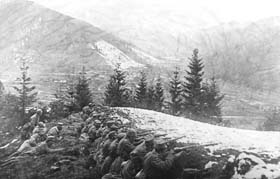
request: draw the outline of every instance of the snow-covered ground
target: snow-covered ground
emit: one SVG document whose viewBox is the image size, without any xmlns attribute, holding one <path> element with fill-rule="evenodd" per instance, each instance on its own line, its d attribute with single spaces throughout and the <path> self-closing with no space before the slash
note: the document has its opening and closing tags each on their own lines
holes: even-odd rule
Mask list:
<svg viewBox="0 0 280 179">
<path fill-rule="evenodd" d="M 99 55 L 100 55 L 106 60 L 106 64 L 107 63 L 114 68 L 115 68 L 118 63 L 119 63 L 121 68 L 124 69 L 132 67 L 142 67 L 145 65 L 138 63 L 129 57 L 124 53 L 120 50 L 111 44 L 103 40 L 99 40 L 101 41 L 97 41 L 94 45 L 96 46 L 94 48 L 98 51 Z"/>
<path fill-rule="evenodd" d="M 178 117 L 153 111 L 133 108 L 121 108 L 125 111 L 134 119 L 137 127 L 145 129 L 151 129 L 158 133 L 164 133 L 168 134 L 168 137 L 177 138 L 175 137 L 186 136 L 178 141 L 188 143 L 197 143 L 201 144 L 218 143 L 218 145 L 212 146 L 208 148 L 212 151 L 219 149 L 227 149 L 232 148 L 240 151 L 244 151 L 251 152 L 259 154 L 268 154 L 271 158 L 275 158 L 280 156 L 280 132 L 266 132 L 249 130 L 237 129 L 225 127 L 217 126 L 188 119 L 182 117 Z"/>
<path fill-rule="evenodd" d="M 230 128 L 217 126 L 188 119 L 181 117 L 177 117 L 153 111 L 133 108 L 120 108 L 125 112 L 134 120 L 136 127 L 153 130 L 156 133 L 162 134 L 163 133 L 168 134 L 168 137 L 174 138 L 184 136 L 184 137 L 178 141 L 186 143 L 197 143 L 201 144 L 218 143 L 217 145 L 209 147 L 210 151 L 209 155 L 213 155 L 213 151 L 221 149 L 235 149 L 241 152 L 250 152 L 258 154 L 266 154 L 272 158 L 276 158 L 280 156 L 280 132 L 265 132 Z M 235 160 L 242 165 L 242 163 L 252 161 L 256 165 L 252 165 L 249 171 L 242 175 L 237 172 L 237 168 L 235 169 L 235 173 L 231 179 L 264 179 L 262 178 L 273 179 L 280 178 L 280 162 L 277 164 L 267 164 L 261 159 L 253 155 L 242 153 L 236 158 L 233 156 L 229 156 L 229 158 L 233 157 L 232 162 Z M 206 163 L 205 168 L 209 168 L 214 163 L 210 161 L 207 165 Z"/>
</svg>

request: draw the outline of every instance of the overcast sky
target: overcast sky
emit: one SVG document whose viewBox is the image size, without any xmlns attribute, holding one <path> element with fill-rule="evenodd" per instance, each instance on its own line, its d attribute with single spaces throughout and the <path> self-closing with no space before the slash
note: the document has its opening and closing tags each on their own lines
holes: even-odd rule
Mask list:
<svg viewBox="0 0 280 179">
<path fill-rule="evenodd" d="M 167 10 L 176 12 L 187 13 L 187 14 L 191 13 L 199 17 L 202 11 L 207 12 L 207 16 L 211 16 L 212 21 L 208 23 L 214 24 L 216 22 L 212 20 L 216 18 L 218 24 L 219 22 L 240 21 L 253 21 L 267 17 L 274 16 L 280 16 L 280 2 L 276 0 L 130 0 L 128 7 L 132 6 L 141 8 L 150 6 L 157 7 L 162 11 Z M 120 0 L 33 0 L 36 2 L 48 7 L 73 16 L 78 17 L 87 16 L 88 10 L 96 7 L 96 11 L 102 10 L 102 7 L 110 7 L 115 6 L 111 4 L 119 5 Z"/>
</svg>

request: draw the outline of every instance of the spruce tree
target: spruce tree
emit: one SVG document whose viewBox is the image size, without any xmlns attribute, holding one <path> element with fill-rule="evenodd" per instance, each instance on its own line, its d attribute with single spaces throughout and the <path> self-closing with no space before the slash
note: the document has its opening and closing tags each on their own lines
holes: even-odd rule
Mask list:
<svg viewBox="0 0 280 179">
<path fill-rule="evenodd" d="M 188 115 L 193 115 L 197 116 L 202 114 L 203 106 L 203 102 L 202 97 L 203 99 L 202 82 L 203 78 L 202 78 L 204 73 L 203 71 L 203 67 L 202 58 L 198 58 L 198 49 L 193 49 L 193 53 L 191 58 L 189 58 L 190 62 L 189 66 L 188 64 L 189 69 L 186 76 L 184 77 L 186 81 L 183 84 L 183 89 L 184 107 Z"/>
<path fill-rule="evenodd" d="M 140 73 L 140 79 L 138 84 L 136 88 L 135 101 L 136 99 L 137 105 L 140 108 L 147 108 L 146 100 L 147 98 L 147 82 L 146 75 L 142 70 Z"/>
<path fill-rule="evenodd" d="M 204 109 L 203 109 L 205 116 L 210 117 L 214 116 L 219 118 L 221 115 L 221 102 L 224 97 L 225 96 L 221 94 L 216 81 L 214 76 L 213 78 L 212 76 L 211 80 L 203 85 L 203 89 L 204 97 L 203 96 L 204 104 Z"/>
<path fill-rule="evenodd" d="M 175 71 L 173 72 L 173 76 L 170 81 L 169 86 L 169 91 L 171 98 L 171 102 L 167 103 L 169 104 L 170 111 L 172 115 L 179 115 L 180 111 L 181 113 L 182 103 L 182 87 L 179 75 L 179 69 L 176 67 Z"/>
<path fill-rule="evenodd" d="M 27 64 L 27 59 L 24 57 L 20 57 L 20 63 L 21 77 L 17 78 L 15 82 L 19 84 L 19 86 L 15 86 L 13 87 L 18 93 L 19 94 L 18 99 L 19 110 L 20 116 L 23 120 L 22 122 L 21 120 L 21 124 L 24 124 L 26 119 L 25 113 L 26 107 L 27 107 L 37 100 L 36 98 L 37 96 L 37 92 L 34 92 L 35 88 L 35 86 L 30 86 L 32 81 L 30 77 L 28 77 L 28 71 L 29 67 Z"/>
<path fill-rule="evenodd" d="M 3 108 L 4 102 L 4 89 L 5 91 L 3 83 L 0 81 L 0 112 Z"/>
<path fill-rule="evenodd" d="M 164 105 L 164 90 L 161 82 L 161 78 L 160 77 L 156 80 L 155 89 L 154 96 L 155 110 L 158 111 L 162 111 L 162 109 Z"/>
<path fill-rule="evenodd" d="M 147 91 L 146 100 L 147 109 L 154 110 L 155 110 L 155 90 L 153 84 L 152 84 L 148 87 Z"/>
<path fill-rule="evenodd" d="M 74 95 L 76 102 L 80 109 L 84 108 L 83 107 L 88 105 L 92 100 L 92 95 L 90 91 L 89 86 L 88 79 L 86 77 L 85 67 L 83 67 L 81 72 L 78 78 L 78 82 L 75 88 L 75 95 Z M 70 93 L 69 95 L 71 95 Z"/>
<path fill-rule="evenodd" d="M 127 91 L 126 86 L 125 88 L 126 84 L 125 78 L 126 78 L 125 72 L 121 71 L 120 66 L 120 64 L 117 64 L 116 68 L 114 69 L 114 73 L 110 78 L 109 83 L 106 87 L 106 89 L 104 95 L 105 95 L 104 102 L 107 105 L 113 107 L 120 107 L 125 106 L 127 105 L 128 97 L 127 95 L 129 94 Z"/>
<path fill-rule="evenodd" d="M 5 89 L 3 84 L 0 80 L 0 99 L 3 97 Z"/>
</svg>

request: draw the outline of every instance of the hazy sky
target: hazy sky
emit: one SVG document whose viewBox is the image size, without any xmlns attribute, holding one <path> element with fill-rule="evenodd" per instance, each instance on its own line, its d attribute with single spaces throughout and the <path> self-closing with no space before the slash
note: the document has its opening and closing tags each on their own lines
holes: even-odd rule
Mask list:
<svg viewBox="0 0 280 179">
<path fill-rule="evenodd" d="M 130 0 L 127 7 L 132 6 L 141 8 L 150 6 L 157 7 L 162 11 L 167 10 L 176 12 L 187 13 L 191 13 L 200 16 L 201 11 L 207 12 L 207 16 L 213 16 L 210 18 L 218 20 L 216 22 L 241 21 L 252 21 L 267 17 L 274 16 L 280 16 L 280 2 L 276 0 L 210 0 Z M 36 2 L 48 7 L 73 16 L 79 17 L 84 16 L 88 13 L 88 9 L 96 7 L 96 11 L 103 10 L 99 7 L 106 7 L 106 5 L 109 7 L 120 4 L 120 0 L 33 0 Z M 104 6 L 100 5 L 104 3 Z"/>
</svg>

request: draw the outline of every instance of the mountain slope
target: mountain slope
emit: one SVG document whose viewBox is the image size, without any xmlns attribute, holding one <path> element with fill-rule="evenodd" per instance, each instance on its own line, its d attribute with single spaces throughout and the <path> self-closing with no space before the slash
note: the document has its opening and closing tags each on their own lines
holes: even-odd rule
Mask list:
<svg viewBox="0 0 280 179">
<path fill-rule="evenodd" d="M 280 77 L 278 72 L 280 64 L 279 55 L 280 37 L 279 33 L 280 27 L 280 18 L 267 16 L 265 19 L 250 21 L 245 21 L 247 16 L 235 13 L 235 8 L 246 13 L 246 6 L 239 7 L 237 3 L 218 3 L 216 8 L 209 2 L 193 2 L 189 4 L 185 1 L 148 1 L 110 0 L 102 1 L 98 0 L 92 1 L 84 1 L 81 3 L 72 2 L 64 6 L 55 6 L 56 3 L 44 3 L 44 0 L 35 0 L 50 6 L 64 13 L 96 25 L 134 44 L 150 54 L 163 59 L 167 62 L 177 59 L 181 59 L 181 61 L 173 62 L 179 65 L 189 57 L 194 48 L 199 48 L 206 63 L 206 75 L 210 76 L 214 74 L 219 78 L 225 81 L 258 89 L 275 91 L 280 89 L 279 82 Z M 220 23 L 228 14 L 224 8 L 224 14 L 219 14 L 220 10 L 212 13 L 210 9 L 215 9 L 220 7 L 225 6 L 227 10 L 236 15 L 240 16 L 239 21 L 235 21 L 226 23 Z M 266 3 L 263 8 L 268 7 L 273 8 L 273 3 Z M 254 10 L 263 6 L 258 7 L 252 7 Z"/>
<path fill-rule="evenodd" d="M 121 63 L 123 68 L 132 72 L 136 69 L 141 69 L 150 63 L 131 49 L 136 47 L 116 37 L 111 34 L 89 24 L 81 21 L 48 9 L 29 1 L 20 1 L 14 0 L 7 3 L 2 3 L 0 9 L 0 31 L 1 35 L 0 50 L 0 72 L 0 78 L 9 86 L 11 86 L 16 77 L 19 76 L 19 70 L 16 58 L 23 56 L 27 56 L 30 66 L 30 73 L 34 82 L 42 93 L 48 93 L 56 88 L 54 81 L 65 80 L 65 78 L 74 72 L 77 75 L 81 70 L 83 65 L 85 66 L 89 77 L 95 81 L 92 85 L 93 90 L 101 88 L 100 83 L 107 81 L 109 75 L 117 63 Z"/>
</svg>

